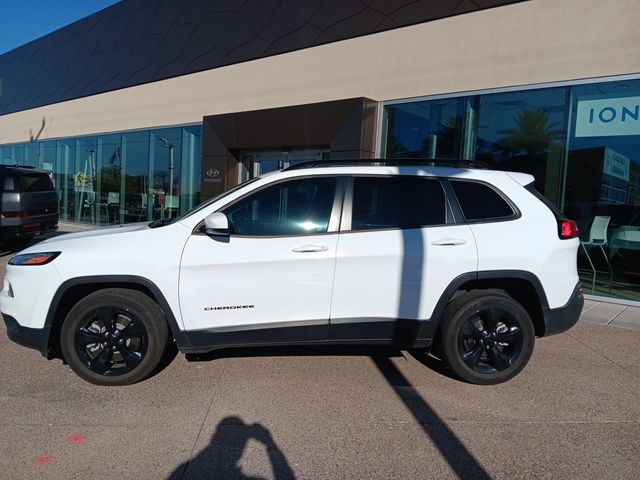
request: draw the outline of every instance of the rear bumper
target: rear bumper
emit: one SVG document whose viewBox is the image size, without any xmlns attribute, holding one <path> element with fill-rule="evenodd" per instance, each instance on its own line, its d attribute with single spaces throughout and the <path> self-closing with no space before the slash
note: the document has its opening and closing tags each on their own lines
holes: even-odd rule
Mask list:
<svg viewBox="0 0 640 480">
<path fill-rule="evenodd" d="M 574 289 L 568 302 L 565 306 L 553 309 L 547 307 L 543 309 L 545 328 L 544 336 L 552 335 L 564 332 L 574 326 L 578 321 L 582 311 L 584 303 L 584 298 L 581 286 L 579 282 Z"/>
<path fill-rule="evenodd" d="M 58 219 L 56 215 L 56 218 L 44 220 L 36 220 L 24 219 L 23 224 L 13 225 L 5 225 L 9 222 L 4 221 L 2 226 L 0 226 L 0 238 L 7 240 L 14 239 L 18 239 L 22 237 L 28 237 L 37 234 L 58 230 Z"/>
<path fill-rule="evenodd" d="M 25 327 L 21 325 L 12 317 L 2 313 L 6 327 L 9 339 L 20 345 L 30 348 L 38 350 L 43 356 L 47 357 L 49 349 L 49 338 L 50 328 L 46 326 L 42 329 Z"/>
</svg>

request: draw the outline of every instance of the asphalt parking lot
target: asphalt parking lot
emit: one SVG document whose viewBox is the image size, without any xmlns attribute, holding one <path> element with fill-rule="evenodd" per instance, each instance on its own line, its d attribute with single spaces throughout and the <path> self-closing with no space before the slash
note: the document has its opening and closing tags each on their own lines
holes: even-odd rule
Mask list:
<svg viewBox="0 0 640 480">
<path fill-rule="evenodd" d="M 123 479 L 297 478 L 301 479 L 350 478 L 638 478 L 640 463 L 640 331 L 582 322 L 566 334 L 538 340 L 531 363 L 516 379 L 499 386 L 472 386 L 453 379 L 432 358 L 395 350 L 367 349 L 267 349 L 245 352 L 234 350 L 188 361 L 181 353 L 156 376 L 131 387 L 107 388 L 86 384 L 59 360 L 48 362 L 37 352 L 20 347 L 7 340 L 4 324 L 0 328 L 0 479 L 68 479 L 100 477 Z M 5 252 L 0 259 L 0 275 L 10 256 Z"/>
</svg>

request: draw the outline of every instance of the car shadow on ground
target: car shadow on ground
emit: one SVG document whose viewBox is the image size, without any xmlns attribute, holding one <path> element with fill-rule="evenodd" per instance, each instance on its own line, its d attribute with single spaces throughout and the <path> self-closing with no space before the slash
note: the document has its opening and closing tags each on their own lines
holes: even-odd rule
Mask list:
<svg viewBox="0 0 640 480">
<path fill-rule="evenodd" d="M 187 359 L 192 362 L 213 361 L 217 359 L 240 357 L 312 356 L 368 356 L 415 420 L 440 453 L 458 478 L 490 479 L 487 472 L 456 435 L 413 386 L 394 362 L 393 358 L 403 357 L 403 352 L 397 348 L 362 346 L 293 346 L 275 347 L 271 346 L 252 349 L 231 348 L 218 350 L 205 354 L 188 354 Z M 245 475 L 242 470 L 242 459 L 247 443 L 251 440 L 261 443 L 266 448 L 274 479 L 293 479 L 295 476 L 284 454 L 277 445 L 269 430 L 259 423 L 247 424 L 237 417 L 229 415 L 219 423 L 208 446 L 193 459 L 183 463 L 173 471 L 168 480 L 190 479 L 201 480 L 213 478 L 250 480 L 264 478 Z M 440 359 L 423 351 L 410 351 L 411 356 L 422 364 L 440 374 L 451 377 L 452 375 Z"/>
</svg>

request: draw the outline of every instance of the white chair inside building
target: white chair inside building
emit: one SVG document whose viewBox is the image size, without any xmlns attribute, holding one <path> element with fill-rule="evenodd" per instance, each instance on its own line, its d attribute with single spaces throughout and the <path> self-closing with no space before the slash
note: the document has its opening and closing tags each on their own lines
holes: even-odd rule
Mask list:
<svg viewBox="0 0 640 480">
<path fill-rule="evenodd" d="M 92 223 L 94 219 L 95 208 L 96 202 L 96 193 L 92 191 L 88 192 L 82 192 L 81 195 L 84 195 L 83 206 L 82 210 L 81 221 L 85 221 L 86 217 L 87 211 L 88 210 L 91 216 Z"/>
<path fill-rule="evenodd" d="M 108 192 L 107 201 L 107 211 L 109 215 L 109 223 L 117 223 L 117 218 L 119 213 L 120 197 L 120 192 Z"/>
<path fill-rule="evenodd" d="M 593 272 L 592 283 L 592 292 L 595 291 L 595 284 L 597 272 L 589 254 L 589 249 L 593 247 L 599 247 L 610 271 L 610 280 L 612 280 L 612 268 L 608 258 L 603 248 L 608 245 L 607 232 L 611 216 L 595 216 L 592 223 L 589 233 L 589 240 L 580 242 Z"/>
</svg>

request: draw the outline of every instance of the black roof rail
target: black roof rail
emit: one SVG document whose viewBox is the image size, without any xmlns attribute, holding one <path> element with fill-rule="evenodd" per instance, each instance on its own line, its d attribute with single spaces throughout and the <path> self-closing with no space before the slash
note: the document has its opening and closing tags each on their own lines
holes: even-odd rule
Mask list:
<svg viewBox="0 0 640 480">
<path fill-rule="evenodd" d="M 487 169 L 492 169 L 492 167 L 484 163 L 473 160 L 451 159 L 427 159 L 398 158 L 394 159 L 356 159 L 334 160 L 323 160 L 303 162 L 283 169 L 282 171 L 288 171 L 312 168 L 351 166 L 419 166 L 442 167 L 464 168 Z"/>
</svg>

